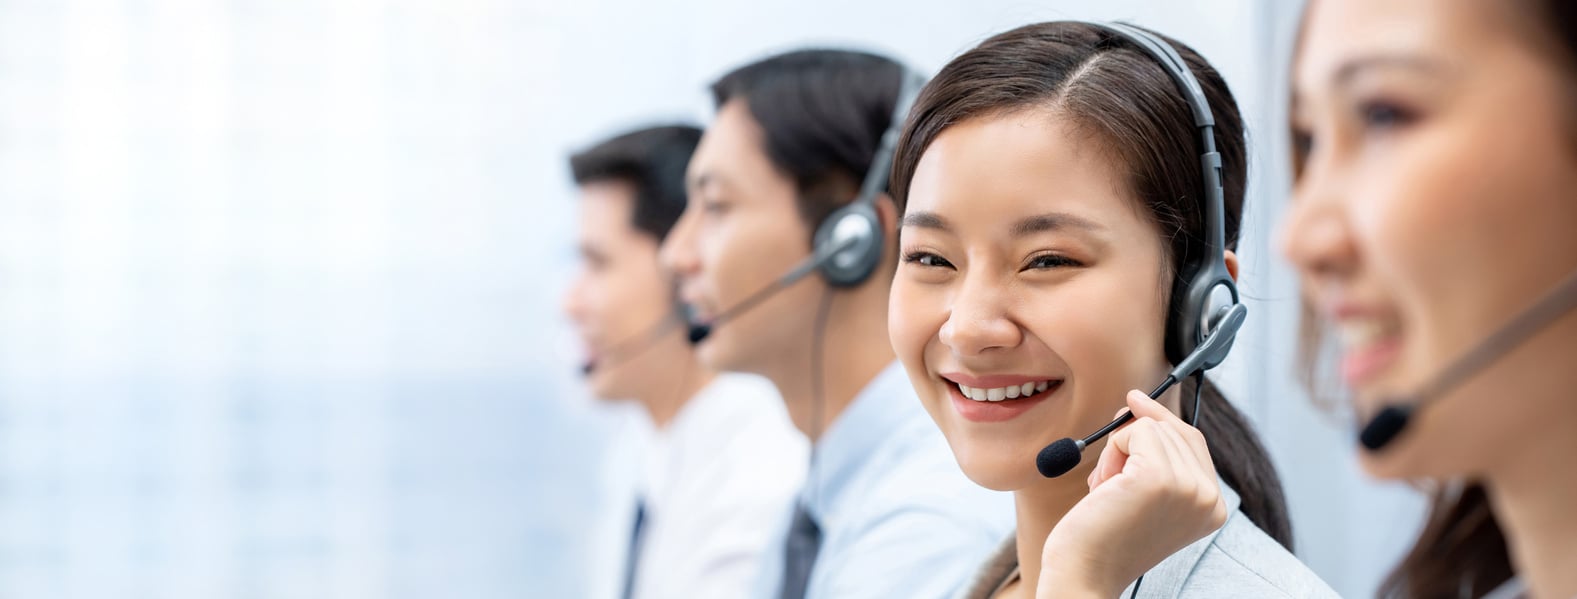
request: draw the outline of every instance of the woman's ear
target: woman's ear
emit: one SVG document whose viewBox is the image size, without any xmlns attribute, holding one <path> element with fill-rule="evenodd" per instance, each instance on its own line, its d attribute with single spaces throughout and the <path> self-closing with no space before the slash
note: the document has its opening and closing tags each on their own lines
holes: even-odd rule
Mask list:
<svg viewBox="0 0 1577 599">
<path fill-rule="evenodd" d="M 1225 250 L 1223 258 L 1228 272 L 1234 282 L 1238 281 L 1239 264 L 1237 256 L 1233 250 Z"/>
</svg>

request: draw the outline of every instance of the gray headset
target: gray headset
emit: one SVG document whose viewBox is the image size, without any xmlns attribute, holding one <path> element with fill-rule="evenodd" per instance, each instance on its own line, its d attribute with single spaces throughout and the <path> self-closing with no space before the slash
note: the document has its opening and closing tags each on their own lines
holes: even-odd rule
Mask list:
<svg viewBox="0 0 1577 599">
<path fill-rule="evenodd" d="M 832 212 L 819 225 L 813 237 L 814 255 L 826 256 L 816 267 L 829 285 L 838 288 L 857 287 L 869 278 L 881 261 L 886 235 L 881 229 L 875 206 L 875 197 L 886 189 L 897 143 L 907 114 L 926 81 L 925 77 L 906 69 L 901 75 L 900 89 L 889 125 L 882 137 L 854 201 Z"/>
<path fill-rule="evenodd" d="M 1168 317 L 1165 349 L 1167 358 L 1175 367 L 1149 395 L 1153 399 L 1189 376 L 1199 376 L 1198 385 L 1203 385 L 1202 373 L 1220 364 L 1229 353 L 1238 331 L 1246 319 L 1247 309 L 1240 301 L 1237 288 L 1225 263 L 1224 194 L 1221 183 L 1221 160 L 1215 146 L 1213 116 L 1201 87 L 1183 59 L 1168 42 L 1151 33 L 1133 26 L 1119 23 L 1088 23 L 1132 43 L 1155 60 L 1176 83 L 1191 111 L 1200 138 L 1199 157 L 1203 183 L 1201 202 L 1205 232 L 1205 247 L 1201 254 L 1178 266 Z M 1126 411 L 1117 418 L 1081 440 L 1063 438 L 1043 448 L 1036 457 L 1037 468 L 1043 476 L 1055 479 L 1079 464 L 1084 449 L 1134 418 L 1132 411 Z M 1198 388 L 1196 384 L 1194 415 L 1196 422 L 1199 414 Z"/>
<path fill-rule="evenodd" d="M 875 205 L 876 196 L 886 189 L 896 146 L 906 116 L 926 81 L 923 76 L 905 69 L 901 73 L 900 89 L 889 125 L 882 137 L 856 197 L 852 202 L 833 211 L 817 227 L 812 238 L 812 253 L 782 276 L 723 311 L 709 324 L 689 323 L 687 337 L 692 344 L 698 344 L 707 338 L 715 327 L 747 311 L 813 272 L 819 272 L 830 288 L 850 288 L 858 286 L 870 278 L 882 259 L 886 234 L 882 231 Z"/>
<path fill-rule="evenodd" d="M 1171 363 L 1195 362 L 1198 371 L 1214 368 L 1227 356 L 1235 331 L 1221 331 L 1229 336 L 1223 343 L 1214 344 L 1205 355 L 1192 355 L 1234 307 L 1241 305 L 1238 289 L 1225 263 L 1224 194 L 1222 187 L 1221 158 L 1215 143 L 1213 113 L 1200 85 L 1187 64 L 1170 43 L 1145 30 L 1122 23 L 1093 23 L 1098 26 L 1131 42 L 1158 63 L 1176 83 L 1192 114 L 1199 138 L 1199 158 L 1203 184 L 1200 196 L 1206 245 L 1200 254 L 1179 265 L 1173 291 L 1167 327 L 1166 354 Z"/>
</svg>

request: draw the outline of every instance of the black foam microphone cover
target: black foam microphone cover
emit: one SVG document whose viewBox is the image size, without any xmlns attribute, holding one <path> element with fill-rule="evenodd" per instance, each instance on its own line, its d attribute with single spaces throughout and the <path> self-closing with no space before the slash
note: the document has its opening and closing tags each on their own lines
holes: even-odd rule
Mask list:
<svg viewBox="0 0 1577 599">
<path fill-rule="evenodd" d="M 690 324 L 687 329 L 687 340 L 692 346 L 698 344 L 707 338 L 711 332 L 711 326 L 706 324 Z"/>
<path fill-rule="evenodd" d="M 1038 454 L 1036 460 L 1037 469 L 1045 478 L 1053 478 L 1058 477 L 1070 471 L 1081 462 L 1081 451 L 1076 442 L 1070 438 L 1064 438 L 1045 447 Z"/>
<path fill-rule="evenodd" d="M 1371 451 L 1380 449 L 1392 442 L 1407 426 L 1413 411 L 1413 406 L 1402 404 L 1388 405 L 1367 423 L 1360 432 L 1359 439 L 1362 445 Z"/>
<path fill-rule="evenodd" d="M 596 367 L 596 362 L 592 361 L 588 361 L 581 366 L 581 372 L 582 376 L 587 376 L 591 374 L 595 371 Z"/>
</svg>

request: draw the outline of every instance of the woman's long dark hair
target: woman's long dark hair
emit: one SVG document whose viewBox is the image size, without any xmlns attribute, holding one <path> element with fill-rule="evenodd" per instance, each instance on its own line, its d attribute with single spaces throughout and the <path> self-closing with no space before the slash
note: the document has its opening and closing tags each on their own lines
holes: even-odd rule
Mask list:
<svg viewBox="0 0 1577 599">
<path fill-rule="evenodd" d="M 1125 186 L 1152 217 L 1168 247 L 1168 269 L 1190 262 L 1205 249 L 1200 191 L 1203 184 L 1192 114 L 1178 87 L 1155 59 L 1123 38 L 1091 23 L 1052 22 L 1026 26 L 996 35 L 948 63 L 923 90 L 909 116 L 894 161 L 890 188 L 901 213 L 917 163 L 929 144 L 947 127 L 971 119 L 1034 109 L 1051 109 L 1090 134 L 1091 141 L 1121 163 Z M 1241 512 L 1283 546 L 1292 547 L 1292 534 L 1283 492 L 1275 468 L 1245 417 L 1207 380 L 1202 391 L 1199 423 L 1220 476 L 1241 495 Z M 1218 73 L 1191 48 L 1169 39 L 1199 80 L 1216 119 L 1216 144 L 1222 158 L 1227 247 L 1235 248 L 1239 233 L 1246 181 L 1246 144 L 1242 119 L 1230 90 Z M 1185 397 L 1193 393 L 1192 381 L 1183 387 Z M 1184 418 L 1191 417 L 1191 402 L 1186 402 Z"/>
<path fill-rule="evenodd" d="M 1481 484 L 1471 481 L 1461 485 L 1446 485 L 1431 493 L 1429 514 L 1418 539 L 1405 557 L 1382 583 L 1377 595 L 1388 598 L 1427 599 L 1453 599 L 1484 596 L 1514 576 L 1505 536 L 1494 516 L 1486 490 Z M 1573 94 L 1568 105 L 1577 104 L 1577 4 L 1569 0 L 1529 0 L 1516 4 L 1507 3 L 1496 10 L 1517 11 L 1509 19 L 1529 31 L 1517 32 L 1548 56 L 1554 66 L 1565 74 L 1567 93 Z M 1303 310 L 1300 350 L 1304 383 L 1320 398 L 1330 395 L 1322 388 L 1330 367 L 1323 341 L 1324 335 L 1317 316 L 1306 303 Z M 1294 176 L 1301 176 L 1300 168 L 1304 161 L 1303 148 L 1293 147 Z M 1568 113 L 1568 129 L 1577 141 L 1577 111 Z"/>
</svg>

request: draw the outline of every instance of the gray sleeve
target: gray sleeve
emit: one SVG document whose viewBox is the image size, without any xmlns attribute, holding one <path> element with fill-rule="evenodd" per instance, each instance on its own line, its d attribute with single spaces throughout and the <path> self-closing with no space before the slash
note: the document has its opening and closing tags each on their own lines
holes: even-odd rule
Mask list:
<svg viewBox="0 0 1577 599">
<path fill-rule="evenodd" d="M 1192 599 L 1251 598 L 1322 599 L 1339 597 L 1332 589 L 1293 555 L 1240 514 L 1234 514 L 1219 533 L 1179 552 L 1152 570 L 1139 585 L 1139 597 L 1172 599 L 1180 597 Z M 1126 599 L 1132 591 L 1131 586 L 1120 596 Z"/>
<path fill-rule="evenodd" d="M 1295 556 L 1239 513 L 1230 518 L 1229 525 L 1206 550 L 1180 596 L 1193 597 L 1284 597 L 1292 599 L 1322 599 L 1339 597 L 1330 587 Z"/>
</svg>

